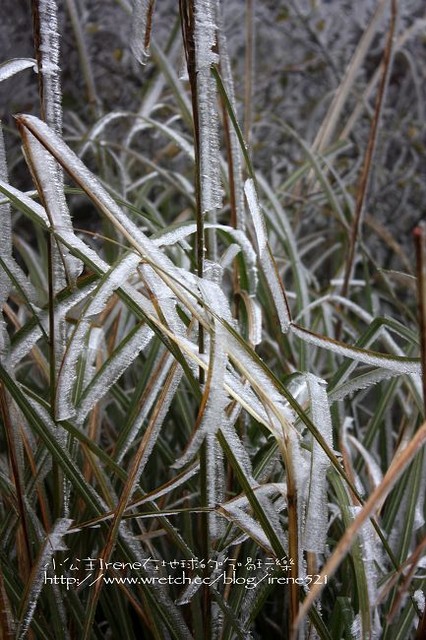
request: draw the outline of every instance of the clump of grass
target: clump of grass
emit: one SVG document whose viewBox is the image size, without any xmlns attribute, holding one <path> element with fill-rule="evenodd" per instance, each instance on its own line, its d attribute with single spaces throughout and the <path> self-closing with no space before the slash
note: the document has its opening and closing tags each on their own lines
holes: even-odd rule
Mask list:
<svg viewBox="0 0 426 640">
<path fill-rule="evenodd" d="M 393 15 L 364 168 L 351 185 L 340 172 L 339 155 L 347 148 L 332 137 L 371 31 L 370 26 L 325 124 L 326 142 L 310 145 L 280 120 L 270 124 L 298 143 L 307 160 L 276 189 L 256 170 L 239 123 L 219 2 L 181 0 L 179 25 L 164 52 L 153 44 L 152 75 L 138 112 L 101 113 L 76 5 L 68 2 L 92 104 L 92 121 L 86 130 L 75 117 L 72 141 L 63 135 L 55 1 L 33 1 L 40 114 L 15 117 L 35 191 L 26 192 L 9 184 L 3 141 L 0 150 L 2 236 L 0 290 L 3 313 L 1 325 L 0 401 L 4 452 L 0 470 L 1 522 L 0 625 L 4 637 L 69 638 L 246 638 L 250 637 L 405 638 L 423 634 L 424 475 L 424 299 L 425 243 L 423 227 L 417 231 L 420 351 L 415 304 L 401 302 L 395 292 L 395 275 L 380 268 L 361 237 L 363 216 L 392 60 Z M 149 52 L 154 2 L 135 2 L 132 47 L 142 62 Z M 303 234 L 284 205 L 290 193 L 295 202 L 309 201 L 314 187 L 317 210 L 327 211 L 331 222 L 324 230 L 319 219 Z M 181 37 L 188 77 L 179 81 L 173 60 Z M 28 59 L 6 63 L 3 78 L 29 67 Z M 247 54 L 247 98 L 252 95 L 253 50 Z M 249 2 L 248 39 L 252 48 L 253 6 Z M 253 111 L 245 105 L 245 134 L 249 134 Z M 121 143 L 108 130 L 119 122 Z M 141 143 L 141 134 L 150 138 L 149 155 Z M 413 274 L 397 274 L 412 286 Z M 72 223 L 70 207 L 83 224 Z M 87 221 L 78 209 L 91 212 Z"/>
</svg>

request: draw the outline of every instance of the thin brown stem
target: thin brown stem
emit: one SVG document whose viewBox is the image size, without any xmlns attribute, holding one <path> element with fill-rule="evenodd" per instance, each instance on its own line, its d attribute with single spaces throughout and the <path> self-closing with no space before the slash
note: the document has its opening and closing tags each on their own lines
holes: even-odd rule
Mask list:
<svg viewBox="0 0 426 640">
<path fill-rule="evenodd" d="M 372 172 L 372 165 L 374 158 L 378 135 L 378 131 L 381 118 L 386 90 L 388 84 L 392 58 L 394 38 L 397 18 L 397 0 L 392 0 L 391 7 L 391 17 L 388 35 L 383 55 L 381 80 L 376 98 L 374 113 L 360 177 L 350 238 L 348 252 L 342 288 L 340 296 L 345 297 L 348 295 L 349 283 L 353 273 L 357 246 L 361 233 L 364 214 Z M 342 325 L 341 320 L 336 328 L 336 338 L 339 339 L 341 333 Z"/>
</svg>

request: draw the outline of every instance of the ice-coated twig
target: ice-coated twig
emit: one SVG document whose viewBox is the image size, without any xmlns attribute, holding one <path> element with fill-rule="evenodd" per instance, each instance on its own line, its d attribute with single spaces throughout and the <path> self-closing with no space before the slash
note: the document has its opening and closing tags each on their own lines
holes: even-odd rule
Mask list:
<svg viewBox="0 0 426 640">
<path fill-rule="evenodd" d="M 155 0 L 133 0 L 132 26 L 130 40 L 131 51 L 140 64 L 145 64 L 147 56 L 149 58 L 149 52 L 152 24 L 152 18 L 155 4 Z"/>
<path fill-rule="evenodd" d="M 220 167 L 219 124 L 216 103 L 216 84 L 211 72 L 211 67 L 219 62 L 218 54 L 213 50 L 216 46 L 216 27 L 215 4 L 212 0 L 198 0 L 195 5 L 195 24 L 194 33 L 196 60 L 197 88 L 197 98 L 199 113 L 200 161 L 201 201 L 202 213 L 212 212 L 222 206 L 222 190 L 220 174 Z"/>
</svg>

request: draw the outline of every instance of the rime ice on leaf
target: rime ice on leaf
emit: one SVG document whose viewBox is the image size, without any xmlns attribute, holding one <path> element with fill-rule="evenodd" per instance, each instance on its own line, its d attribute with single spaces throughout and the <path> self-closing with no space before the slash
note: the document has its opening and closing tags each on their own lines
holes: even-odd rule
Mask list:
<svg viewBox="0 0 426 640">
<path fill-rule="evenodd" d="M 57 383 L 57 411 L 58 419 L 63 420 L 73 415 L 75 411 L 71 398 L 77 373 L 76 369 L 79 357 L 85 349 L 86 336 L 90 326 L 90 318 L 102 312 L 107 302 L 115 290 L 123 284 L 131 273 L 135 271 L 140 259 L 136 254 L 130 253 L 123 258 L 117 265 L 110 269 L 107 276 L 86 308 L 68 344 L 67 349 L 60 367 Z"/>
<path fill-rule="evenodd" d="M 67 146 L 65 142 L 40 120 L 34 116 L 22 115 L 19 120 L 22 124 L 43 141 L 43 145 L 48 149 L 51 154 L 60 159 L 72 174 L 73 178 L 82 189 L 87 192 L 96 205 L 108 219 L 112 221 L 118 231 L 121 231 L 131 245 L 161 269 L 180 280 L 177 270 L 173 264 L 155 245 L 131 219 L 127 217 L 99 181 L 87 168 L 73 151 Z"/>
<path fill-rule="evenodd" d="M 254 184 L 252 179 L 248 179 L 245 184 L 245 192 L 249 209 L 252 219 L 258 247 L 258 252 L 259 260 L 263 270 L 273 299 L 280 323 L 282 331 L 286 334 L 290 325 L 290 316 L 288 307 L 282 285 L 277 272 L 276 267 L 272 258 L 267 240 L 266 229 L 265 222 L 259 204 Z"/>
<path fill-rule="evenodd" d="M 380 548 L 378 544 L 378 536 L 371 522 L 368 519 L 362 526 L 359 532 L 359 543 L 361 548 L 363 565 L 365 573 L 369 600 L 370 604 L 370 612 L 373 608 L 373 604 L 377 601 L 378 593 L 378 575 L 376 567 L 377 563 L 380 566 L 381 557 Z M 362 507 L 356 506 L 351 508 L 353 519 L 356 519 Z M 365 637 L 365 630 L 363 630 L 362 637 Z"/>
<path fill-rule="evenodd" d="M 38 60 L 42 106 L 42 116 L 51 129 L 59 136 L 62 131 L 62 117 L 59 54 L 59 35 L 57 15 L 57 4 L 55 0 L 39 0 L 36 6 L 38 17 Z M 24 138 L 25 149 L 28 155 L 40 195 L 44 202 L 53 227 L 62 226 L 72 229 L 72 223 L 64 193 L 64 182 L 62 170 L 53 158 L 32 135 L 25 131 Z M 81 271 L 81 264 L 65 249 L 52 241 L 51 249 L 54 293 L 58 293 L 68 282 L 72 284 Z M 55 374 L 59 372 L 65 351 L 66 329 L 65 319 L 56 308 L 50 327 L 51 334 L 50 338 L 54 347 Z"/>
<path fill-rule="evenodd" d="M 391 356 L 370 351 L 360 348 L 348 346 L 344 344 L 316 334 L 301 327 L 295 324 L 291 324 L 291 331 L 297 336 L 308 343 L 331 351 L 341 356 L 373 366 L 390 370 L 402 374 L 418 374 L 420 371 L 420 364 L 416 359 Z"/>
<path fill-rule="evenodd" d="M 237 229 L 245 231 L 245 222 L 244 199 L 242 169 L 242 154 L 240 144 L 234 126 L 229 125 L 230 151 L 230 161 L 232 164 L 232 171 L 235 194 L 236 222 Z M 221 13 L 220 3 L 218 3 L 218 28 L 217 33 L 221 64 L 221 73 L 225 89 L 234 113 L 237 113 L 236 103 L 233 80 L 230 60 L 228 52 L 227 41 Z"/>
<path fill-rule="evenodd" d="M 144 423 L 148 418 L 150 412 L 156 400 L 162 389 L 174 363 L 174 358 L 170 353 L 162 352 L 157 360 L 153 370 L 157 374 L 153 376 L 153 381 L 149 387 L 148 393 L 143 398 L 141 408 L 129 431 L 128 436 L 117 458 L 118 463 L 120 463 L 129 449 L 132 445 L 139 431 Z"/>
<path fill-rule="evenodd" d="M 137 357 L 142 350 L 146 348 L 153 336 L 152 330 L 148 326 L 143 326 L 136 329 L 130 339 L 126 339 L 126 343 L 124 346 L 120 345 L 105 364 L 97 376 L 92 380 L 90 385 L 85 389 L 78 412 L 77 422 L 82 423 L 87 414 L 100 399 L 102 399 L 112 386 L 128 368 Z"/>
<path fill-rule="evenodd" d="M 40 0 L 38 4 L 40 23 L 40 33 L 39 31 L 40 43 L 39 49 L 41 56 L 41 72 L 43 91 L 42 91 L 44 115 L 45 120 L 56 133 L 60 134 L 62 129 L 61 89 L 60 85 L 59 48 L 59 36 L 57 16 L 57 4 L 55 0 Z"/>
<path fill-rule="evenodd" d="M 218 62 L 218 55 L 213 50 L 216 44 L 215 3 L 210 0 L 199 0 L 195 5 L 195 42 L 197 85 L 197 97 L 199 112 L 200 158 L 201 204 L 203 214 L 209 212 L 222 206 L 222 189 L 220 175 L 220 153 L 218 129 L 218 116 L 216 108 L 216 84 L 211 72 L 212 66 Z"/>
<path fill-rule="evenodd" d="M 15 58 L 8 61 L 0 65 L 0 82 L 7 79 L 12 76 L 19 72 L 28 68 L 34 68 L 36 63 L 35 59 L 29 58 Z"/>
<path fill-rule="evenodd" d="M 320 553 L 324 552 L 326 540 L 328 515 L 326 474 L 330 464 L 329 458 L 317 440 L 313 437 L 311 460 L 310 481 L 306 505 L 306 510 L 303 545 L 306 550 Z M 310 395 L 312 419 L 315 425 L 320 432 L 328 446 L 332 449 L 332 429 L 331 416 L 325 382 L 311 374 L 307 374 L 306 378 Z"/>
<path fill-rule="evenodd" d="M 132 27 L 130 42 L 131 51 L 140 64 L 145 64 L 146 59 L 149 55 L 149 50 L 152 22 L 152 17 L 155 4 L 155 0 L 133 0 Z"/>
<path fill-rule="evenodd" d="M 38 598 L 45 583 L 44 576 L 49 574 L 48 568 L 55 553 L 57 551 L 66 549 L 63 542 L 63 538 L 74 521 L 67 519 L 61 519 L 56 521 L 55 525 L 50 533 L 47 537 L 44 545 L 36 561 L 36 565 L 32 571 L 32 580 L 27 597 L 27 606 L 19 625 L 18 632 L 16 637 L 23 638 L 25 637 L 32 620 L 37 604 Z"/>
<path fill-rule="evenodd" d="M 0 250 L 0 256 L 3 261 L 7 261 L 12 255 L 12 236 L 11 221 L 10 204 L 0 204 L 0 223 L 1 227 Z M 0 311 L 8 298 L 10 287 L 10 282 L 7 274 L 0 264 Z M 4 142 L 2 129 L 0 126 L 0 178 L 6 182 L 8 178 Z M 2 315 L 0 318 L 0 353 L 3 354 L 8 341 L 6 328 Z"/>
<path fill-rule="evenodd" d="M 72 221 L 64 193 L 64 183 L 62 171 L 52 156 L 33 135 L 26 133 L 26 148 L 34 170 L 38 189 L 43 200 L 51 224 L 54 229 L 61 228 L 72 231 Z M 55 294 L 66 285 L 67 279 L 74 281 L 81 271 L 81 262 L 70 255 L 68 249 L 54 245 L 53 261 Z"/>
<path fill-rule="evenodd" d="M 208 434 L 215 435 L 218 429 L 221 428 L 226 419 L 225 412 L 225 408 L 228 401 L 228 397 L 224 389 L 224 379 L 227 360 L 226 349 L 226 333 L 219 322 L 215 322 L 215 332 L 211 339 L 209 365 L 206 387 L 207 398 L 205 402 L 204 411 L 200 422 L 197 427 L 185 452 L 181 457 L 173 466 L 176 468 L 181 468 L 191 460 L 197 452 L 205 438 Z"/>
</svg>

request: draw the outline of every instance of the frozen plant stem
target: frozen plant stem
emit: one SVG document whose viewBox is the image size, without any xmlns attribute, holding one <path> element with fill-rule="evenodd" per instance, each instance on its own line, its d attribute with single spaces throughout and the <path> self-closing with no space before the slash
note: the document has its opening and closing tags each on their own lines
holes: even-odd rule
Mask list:
<svg viewBox="0 0 426 640">
<path fill-rule="evenodd" d="M 202 185 L 202 167 L 199 93 L 197 67 L 197 54 L 195 36 L 196 0 L 180 0 L 180 10 L 182 31 L 191 95 L 193 117 L 194 137 L 195 172 L 194 178 L 195 184 L 196 208 L 196 270 L 199 278 L 203 278 L 204 272 L 204 261 L 205 239 Z M 208 453 L 205 441 L 200 448 L 200 499 L 202 507 L 207 507 L 208 503 L 207 476 L 208 463 L 207 458 Z M 206 583 L 202 588 L 202 604 L 204 633 L 206 640 L 211 637 L 211 608 L 209 587 Z M 200 516 L 201 536 L 201 552 L 204 558 L 209 557 L 210 549 L 209 522 L 208 513 L 202 512 Z M 200 322 L 198 332 L 198 345 L 200 354 L 205 353 L 204 331 Z M 205 370 L 200 366 L 199 371 L 199 380 L 201 386 L 205 383 Z M 204 571 L 206 578 L 208 574 L 207 562 Z"/>
</svg>

